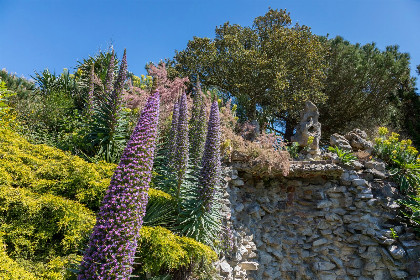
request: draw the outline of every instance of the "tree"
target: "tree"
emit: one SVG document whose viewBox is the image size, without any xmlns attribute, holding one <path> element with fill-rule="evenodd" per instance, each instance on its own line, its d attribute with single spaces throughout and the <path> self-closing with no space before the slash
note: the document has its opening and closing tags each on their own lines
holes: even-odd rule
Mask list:
<svg viewBox="0 0 420 280">
<path fill-rule="evenodd" d="M 216 35 L 215 39 L 194 37 L 188 44 L 186 49 L 176 53 L 170 64 L 180 76 L 188 75 L 193 84 L 199 78 L 201 83 L 207 87 L 216 86 L 235 101 L 238 105 L 238 115 L 243 120 L 253 120 L 258 119 L 261 125 L 266 125 L 279 132 L 283 126 L 286 138 L 290 138 L 293 132 L 293 127 L 297 123 L 299 112 L 305 100 L 309 99 L 317 103 L 325 101 L 325 95 L 322 91 L 323 80 L 325 79 L 324 66 L 326 49 L 320 38 L 312 34 L 310 28 L 296 24 L 292 26 L 290 15 L 284 10 L 271 9 L 263 16 L 256 18 L 252 27 L 245 27 L 227 22 L 215 30 Z"/>
<path fill-rule="evenodd" d="M 326 70 L 327 77 L 323 92 L 328 97 L 328 101 L 320 106 L 320 121 L 322 125 L 323 135 L 328 136 L 336 132 L 344 133 L 356 127 L 367 129 L 371 129 L 379 125 L 388 124 L 397 129 L 401 128 L 404 104 L 414 88 L 414 79 L 410 77 L 409 54 L 398 52 L 398 46 L 389 46 L 383 51 L 379 50 L 374 43 L 364 45 L 352 44 L 340 37 L 328 40 L 329 47 L 328 66 Z"/>
</svg>

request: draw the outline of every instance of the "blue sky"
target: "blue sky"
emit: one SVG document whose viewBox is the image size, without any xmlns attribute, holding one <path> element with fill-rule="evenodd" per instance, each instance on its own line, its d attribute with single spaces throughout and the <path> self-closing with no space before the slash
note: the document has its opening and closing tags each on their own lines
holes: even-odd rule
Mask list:
<svg viewBox="0 0 420 280">
<path fill-rule="evenodd" d="M 254 18 L 265 14 L 269 6 L 289 10 L 293 21 L 310 26 L 314 34 L 334 36 L 339 35 L 353 43 L 361 43 L 376 42 L 379 48 L 396 44 L 400 46 L 400 51 L 407 52 L 411 55 L 412 75 L 418 77 L 414 70 L 415 66 L 420 64 L 420 0 L 329 0 L 307 1 L 300 0 L 276 1 L 253 0 L 229 1 L 175 1 L 165 0 L 145 1 L 139 0 L 135 1 L 45 0 L 0 0 L 0 68 L 4 68 L 21 76 L 29 77 L 33 72 L 48 68 L 59 73 L 64 68 L 71 68 L 76 65 L 76 61 L 105 49 L 112 43 L 116 51 L 121 55 L 123 49 L 127 48 L 129 70 L 137 75 L 145 73 L 144 66 L 149 61 L 157 62 L 161 59 L 173 56 L 175 50 L 182 50 L 193 36 L 214 38 L 214 28 L 227 21 L 243 25 L 251 25 Z"/>
</svg>

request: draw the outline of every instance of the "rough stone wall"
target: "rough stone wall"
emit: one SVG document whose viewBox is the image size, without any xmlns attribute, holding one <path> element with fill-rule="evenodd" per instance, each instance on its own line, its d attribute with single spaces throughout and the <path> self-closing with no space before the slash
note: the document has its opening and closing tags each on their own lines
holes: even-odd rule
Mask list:
<svg viewBox="0 0 420 280">
<path fill-rule="evenodd" d="M 394 184 L 386 180 L 387 175 L 383 164 L 376 162 L 356 163 L 349 169 L 330 162 L 304 162 L 292 164 L 290 174 L 286 177 L 277 175 L 259 178 L 246 163 L 234 162 L 224 171 L 228 182 L 225 191 L 225 216 L 232 227 L 235 245 L 230 255 L 223 259 L 219 267 L 224 279 L 248 279 L 252 280 L 291 279 L 373 279 L 377 280 L 390 279 L 420 279 L 420 242 L 413 233 L 397 222 L 398 205 L 395 201 L 399 196 Z M 393 236 L 392 227 L 399 238 Z"/>
</svg>

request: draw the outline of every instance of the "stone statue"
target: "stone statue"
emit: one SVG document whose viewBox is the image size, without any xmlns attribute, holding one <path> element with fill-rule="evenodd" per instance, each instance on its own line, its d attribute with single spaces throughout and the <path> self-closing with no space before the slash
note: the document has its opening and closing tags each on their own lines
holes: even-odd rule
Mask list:
<svg viewBox="0 0 420 280">
<path fill-rule="evenodd" d="M 301 119 L 299 124 L 295 128 L 296 132 L 291 140 L 298 143 L 301 148 L 303 148 L 301 153 L 307 158 L 313 158 L 318 155 L 320 155 L 319 143 L 321 136 L 321 125 L 318 120 L 319 116 L 319 112 L 316 106 L 310 101 L 305 101 L 305 109 L 300 113 Z"/>
</svg>

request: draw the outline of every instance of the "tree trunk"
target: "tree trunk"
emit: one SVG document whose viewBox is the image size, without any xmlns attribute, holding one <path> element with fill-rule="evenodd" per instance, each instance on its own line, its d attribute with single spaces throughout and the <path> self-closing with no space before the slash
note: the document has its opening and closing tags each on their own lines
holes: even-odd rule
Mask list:
<svg viewBox="0 0 420 280">
<path fill-rule="evenodd" d="M 293 135 L 294 127 L 294 123 L 292 123 L 292 121 L 288 119 L 287 118 L 285 122 L 286 124 L 284 138 L 285 141 L 291 142 L 291 138 Z"/>
</svg>

